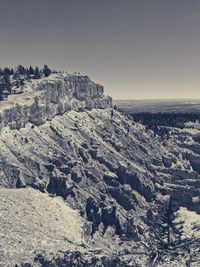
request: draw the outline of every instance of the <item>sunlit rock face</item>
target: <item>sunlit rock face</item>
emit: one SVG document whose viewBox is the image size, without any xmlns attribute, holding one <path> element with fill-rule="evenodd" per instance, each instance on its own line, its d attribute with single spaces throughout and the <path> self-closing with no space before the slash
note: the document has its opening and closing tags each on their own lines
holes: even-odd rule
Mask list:
<svg viewBox="0 0 200 267">
<path fill-rule="evenodd" d="M 15 190 L 26 190 L 30 187 L 56 198 L 61 197 L 87 221 L 86 227 L 89 238 L 93 237 L 95 242 L 91 245 L 111 255 L 121 247 L 120 243 L 115 241 L 120 238 L 128 236 L 138 240 L 145 226 L 144 219 L 150 203 L 155 197 L 155 188 L 152 174 L 148 172 L 145 163 L 150 164 L 153 157 L 160 158 L 158 153 L 154 150 L 154 155 L 145 155 L 148 148 L 139 149 L 139 138 L 148 139 L 148 134 L 143 134 L 144 127 L 140 125 L 134 125 L 132 121 L 112 107 L 112 98 L 104 96 L 103 87 L 93 82 L 87 77 L 78 77 L 67 75 L 58 75 L 39 80 L 33 80 L 27 83 L 24 89 L 24 93 L 20 95 L 11 95 L 7 100 L 0 103 L 1 118 L 0 143 L 0 188 L 5 188 L 9 191 Z M 134 222 L 126 218 L 134 214 Z M 105 266 L 116 266 L 108 262 Z M 110 248 L 104 244 L 112 243 Z M 56 249 L 50 252 L 57 253 Z M 73 247 L 69 248 L 74 251 Z"/>
<path fill-rule="evenodd" d="M 44 200 L 46 207 L 51 199 L 60 197 L 72 208 L 78 210 L 79 215 L 77 221 L 81 215 L 85 223 L 80 230 L 87 233 L 79 245 L 77 254 L 73 246 L 69 246 L 72 252 L 57 256 L 58 248 L 48 250 L 52 255 L 56 255 L 53 261 L 42 254 L 37 255 L 36 259 L 46 263 L 38 266 L 65 266 L 66 262 L 76 257 L 82 261 L 84 266 L 89 247 L 94 255 L 94 247 L 100 255 L 108 254 L 108 261 L 104 261 L 101 266 L 126 266 L 124 262 L 117 264 L 112 262 L 112 254 L 122 255 L 126 252 L 132 256 L 132 245 L 140 241 L 149 229 L 149 220 L 157 211 L 157 207 L 167 201 L 170 195 L 174 197 L 177 204 L 199 212 L 199 199 L 200 185 L 198 143 L 199 130 L 191 133 L 190 139 L 184 141 L 185 134 L 183 130 L 171 129 L 172 133 L 170 140 L 165 140 L 116 109 L 112 108 L 112 98 L 104 96 L 104 91 L 102 86 L 91 81 L 87 76 L 58 74 L 38 80 L 32 80 L 26 83 L 23 89 L 23 94 L 10 95 L 7 100 L 0 102 L 0 191 L 8 190 L 1 202 L 10 200 L 10 192 L 27 192 L 35 192 L 48 196 L 48 200 Z M 19 196 L 18 206 L 24 204 L 23 195 Z M 40 202 L 37 211 L 43 213 L 42 207 Z M 11 213 L 5 206 L 4 213 Z M 142 259 L 141 266 L 148 266 Z M 53 224 L 59 218 L 53 217 Z M 100 260 L 95 255 L 93 260 Z M 40 242 L 45 237 L 41 236 Z M 35 198 L 32 193 L 31 199 Z M 31 217 L 27 219 L 34 221 Z M 36 196 L 36 200 L 41 199 Z"/>
<path fill-rule="evenodd" d="M 112 106 L 112 101 L 111 97 L 104 97 L 104 87 L 91 81 L 88 76 L 72 75 L 65 75 L 57 74 L 50 77 L 38 80 L 34 80 L 27 82 L 24 88 L 24 93 L 19 95 L 12 95 L 8 97 L 8 101 L 2 102 L 0 108 L 0 129 L 7 126 L 13 129 L 19 129 L 25 126 L 29 122 L 38 125 L 42 125 L 45 121 L 50 120 L 56 115 L 60 115 L 69 110 L 75 110 L 99 108 L 104 109 Z"/>
</svg>

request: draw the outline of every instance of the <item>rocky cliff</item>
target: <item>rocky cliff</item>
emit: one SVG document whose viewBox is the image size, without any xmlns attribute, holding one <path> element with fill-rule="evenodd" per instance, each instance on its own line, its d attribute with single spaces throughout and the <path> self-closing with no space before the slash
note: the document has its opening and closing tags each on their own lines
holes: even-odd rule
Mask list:
<svg viewBox="0 0 200 267">
<path fill-rule="evenodd" d="M 60 115 L 69 110 L 79 110 L 84 108 L 88 109 L 97 108 L 106 108 L 112 106 L 112 98 L 104 96 L 104 90 L 102 86 L 91 81 L 88 76 L 56 74 L 50 77 L 37 80 L 33 80 L 26 83 L 23 89 L 23 94 L 9 96 L 7 101 L 0 104 L 0 130 L 4 127 L 8 126 L 12 129 L 19 129 L 24 127 L 29 122 L 39 126 L 57 115 Z"/>
<path fill-rule="evenodd" d="M 38 242 L 40 250 L 48 251 L 47 256 L 38 256 L 34 251 L 29 263 L 36 257 L 38 266 L 71 266 L 69 262 L 77 256 L 77 266 L 87 266 L 85 262 L 91 265 L 94 261 L 99 262 L 105 266 L 114 266 L 113 255 L 120 255 L 117 266 L 127 266 L 122 264 L 123 259 L 133 267 L 137 260 L 143 266 L 148 266 L 143 240 L 149 230 L 149 219 L 158 205 L 171 195 L 175 197 L 180 205 L 197 210 L 195 203 L 198 202 L 199 191 L 198 187 L 194 189 L 198 182 L 199 176 L 196 149 L 197 142 L 178 142 L 179 137 L 185 133 L 173 134 L 173 138 L 164 141 L 142 125 L 134 122 L 131 118 L 112 108 L 112 98 L 104 96 L 103 87 L 91 81 L 87 76 L 58 74 L 40 80 L 27 82 L 23 89 L 23 94 L 10 95 L 8 100 L 0 103 L 1 119 L 0 145 L 1 149 L 0 160 L 0 188 L 6 188 L 12 197 L 16 197 L 15 188 L 22 190 L 22 202 L 29 187 L 46 194 L 45 202 L 48 207 L 49 199 L 60 197 L 72 208 L 78 210 L 77 222 L 83 220 L 84 224 L 78 229 L 84 233 L 83 244 L 79 243 L 78 247 L 74 248 L 76 242 L 72 241 L 71 252 L 62 253 L 59 257 L 55 256 L 62 248 L 53 246 L 49 248 L 46 244 L 49 240 L 46 231 Z M 12 259 L 15 263 L 15 258 L 0 247 L 0 255 L 4 255 L 5 263 Z M 31 193 L 31 199 L 26 197 L 32 207 L 36 195 Z M 4 231 L 4 241 L 9 240 L 12 233 Z M 12 203 L 7 194 L 3 193 L 4 197 L 0 200 Z M 22 247 L 15 248 L 18 256 L 26 245 L 25 241 Z M 44 214 L 43 204 L 36 210 L 37 214 Z M 22 209 L 34 214 L 33 209 L 22 205 Z M 61 211 L 53 220 L 60 220 L 64 216 Z M 30 220 L 30 228 L 35 229 L 35 220 Z M 55 238 L 51 236 L 52 243 L 56 242 L 58 236 L 63 240 L 58 233 Z M 73 252 L 76 250 L 81 251 L 82 255 Z M 4 212 L 4 217 L 9 210 L 9 206 Z M 49 214 L 45 220 L 52 220 Z M 50 233 L 55 231 L 52 224 Z M 19 232 L 23 229 L 19 222 Z M 99 256 L 91 258 L 91 253 Z M 89 249 L 90 259 L 86 258 Z M 68 235 L 60 230 L 62 235 Z M 68 250 L 63 245 L 63 251 Z M 184 180 L 191 180 L 183 184 Z"/>
</svg>

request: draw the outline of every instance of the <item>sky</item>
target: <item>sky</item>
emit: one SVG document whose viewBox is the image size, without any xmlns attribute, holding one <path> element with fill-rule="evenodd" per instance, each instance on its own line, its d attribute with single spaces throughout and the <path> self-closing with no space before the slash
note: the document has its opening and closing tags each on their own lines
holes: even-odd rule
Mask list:
<svg viewBox="0 0 200 267">
<path fill-rule="evenodd" d="M 89 75 L 94 81 L 104 85 L 106 94 L 110 95 L 115 99 L 151 99 L 200 98 L 200 0 L 0 0 L 0 67 L 21 65 L 42 66 L 46 64 L 56 69 L 69 71 L 69 73 L 78 72 Z"/>
</svg>

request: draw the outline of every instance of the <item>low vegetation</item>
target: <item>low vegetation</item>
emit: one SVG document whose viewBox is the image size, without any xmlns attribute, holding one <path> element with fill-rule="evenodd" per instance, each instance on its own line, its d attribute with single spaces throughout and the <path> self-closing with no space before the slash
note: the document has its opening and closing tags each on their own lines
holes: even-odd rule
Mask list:
<svg viewBox="0 0 200 267">
<path fill-rule="evenodd" d="M 133 117 L 134 121 L 139 122 L 146 126 L 146 130 L 151 129 L 149 130 L 153 130 L 154 134 L 156 134 L 164 138 L 168 139 L 170 135 L 170 131 L 169 127 L 174 127 L 182 129 L 185 127 L 185 123 L 189 122 L 193 122 L 200 121 L 200 113 L 173 113 L 158 113 L 143 112 L 139 113 L 132 113 L 131 116 Z"/>
</svg>

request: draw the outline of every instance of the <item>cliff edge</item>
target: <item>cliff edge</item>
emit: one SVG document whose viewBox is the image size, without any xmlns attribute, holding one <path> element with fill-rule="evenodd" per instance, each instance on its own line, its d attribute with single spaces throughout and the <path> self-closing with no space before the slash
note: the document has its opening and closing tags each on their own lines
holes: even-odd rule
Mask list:
<svg viewBox="0 0 200 267">
<path fill-rule="evenodd" d="M 10 239 L 24 229 L 37 229 L 37 239 L 34 244 L 34 249 L 38 248 L 42 254 L 33 251 L 23 259 L 23 251 L 28 239 L 25 233 L 20 240 L 21 244 L 16 251 L 18 266 L 69 266 L 76 260 L 75 266 L 98 266 L 98 262 L 106 267 L 119 266 L 137 266 L 136 261 L 143 266 L 150 266 L 152 245 L 148 245 L 147 241 L 152 242 L 156 241 L 156 236 L 151 237 L 152 229 L 160 218 L 159 209 L 168 205 L 170 196 L 174 198 L 177 205 L 199 212 L 199 157 L 195 152 L 198 147 L 196 143 L 192 142 L 200 134 L 199 130 L 192 135 L 188 142 L 182 141 L 184 136 L 189 136 L 189 132 L 172 130 L 173 134 L 169 140 L 163 140 L 152 131 L 116 109 L 112 108 L 112 98 L 104 96 L 103 87 L 91 81 L 87 76 L 60 74 L 53 74 L 46 78 L 28 81 L 13 94 L 0 103 L 0 196 L 1 204 L 6 203 L 2 210 L 3 218 L 0 222 L 4 240 L 7 245 L 6 249 L 0 249 L 0 256 L 6 258 L 6 266 L 14 266 L 16 256 L 11 254 L 18 241 L 16 237 L 14 247 Z M 61 226 L 57 232 L 57 224 L 62 225 L 62 218 L 68 214 L 63 208 L 65 203 L 71 214 L 73 208 L 79 212 L 73 217 L 65 219 L 70 231 L 71 218 L 75 223 L 83 222 L 77 228 L 80 243 L 75 247 L 76 239 L 70 244 L 69 233 L 64 231 Z M 16 219 L 16 227 L 5 227 L 4 221 L 8 224 L 15 225 L 11 219 L 19 216 L 12 212 L 16 211 L 21 216 L 28 216 L 20 220 Z M 62 198 L 61 211 L 54 217 L 57 196 Z M 37 218 L 46 224 L 47 231 L 41 225 L 37 225 Z M 33 264 L 34 258 L 37 259 L 37 265 Z M 55 246 L 60 239 L 60 246 Z M 52 209 L 47 208 L 52 203 Z M 85 236 L 80 237 L 81 231 Z M 12 257 L 12 264 L 8 265 Z M 30 237 L 34 239 L 33 232 Z M 24 265 L 25 261 L 30 265 Z M 46 242 L 52 243 L 47 246 Z M 114 254 L 118 257 L 113 259 Z M 28 203 L 24 204 L 27 199 Z"/>
<path fill-rule="evenodd" d="M 110 96 L 104 97 L 104 87 L 91 81 L 88 76 L 61 74 L 56 73 L 46 78 L 42 78 L 38 80 L 34 80 L 26 81 L 24 86 L 20 89 L 19 94 L 16 93 L 8 96 L 7 100 L 0 103 L 0 130 L 4 127 L 9 127 L 12 129 L 19 129 L 25 126 L 29 122 L 39 126 L 57 115 L 60 115 L 69 110 L 76 110 L 98 108 L 104 109 L 112 106 L 112 100 Z"/>
</svg>

